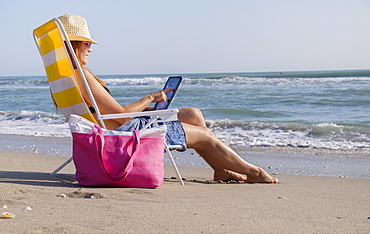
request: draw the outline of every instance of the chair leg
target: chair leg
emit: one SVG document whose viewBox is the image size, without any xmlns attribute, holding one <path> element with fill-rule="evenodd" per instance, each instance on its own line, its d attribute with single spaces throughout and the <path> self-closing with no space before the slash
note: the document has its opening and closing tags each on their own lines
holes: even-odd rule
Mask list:
<svg viewBox="0 0 370 234">
<path fill-rule="evenodd" d="M 74 159 L 71 157 L 60 166 L 49 175 L 54 175 L 60 171 L 62 169 Z"/>
<path fill-rule="evenodd" d="M 174 170 L 178 178 L 181 185 L 183 186 L 185 185 L 182 179 L 181 175 L 173 158 L 172 154 L 166 144 L 166 152 L 168 156 Z"/>
</svg>

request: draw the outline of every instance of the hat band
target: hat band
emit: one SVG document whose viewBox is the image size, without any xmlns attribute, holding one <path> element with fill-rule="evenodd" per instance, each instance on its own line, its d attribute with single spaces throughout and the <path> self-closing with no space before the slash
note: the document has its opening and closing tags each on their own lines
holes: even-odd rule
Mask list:
<svg viewBox="0 0 370 234">
<path fill-rule="evenodd" d="M 82 36 L 72 35 L 68 35 L 69 40 L 72 41 L 88 41 L 94 44 L 98 44 L 97 42 L 90 38 L 89 38 Z"/>
</svg>

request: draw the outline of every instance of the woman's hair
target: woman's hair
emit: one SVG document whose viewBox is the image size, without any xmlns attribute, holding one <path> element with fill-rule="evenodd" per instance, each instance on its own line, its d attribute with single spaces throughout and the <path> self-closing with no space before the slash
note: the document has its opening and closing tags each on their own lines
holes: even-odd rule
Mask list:
<svg viewBox="0 0 370 234">
<path fill-rule="evenodd" d="M 78 60 L 80 59 L 77 57 L 78 51 L 82 43 L 82 41 L 70 41 L 75 54 Z M 74 69 L 77 69 L 77 65 L 75 63 L 74 59 L 72 59 L 71 51 L 70 51 L 68 46 L 66 44 L 65 47 L 66 48 L 71 59 L 70 59 L 72 63 Z M 101 85 L 106 86 L 106 84 L 105 82 L 101 80 L 92 73 L 90 72 L 93 76 Z M 57 105 L 51 92 L 51 89 L 50 92 L 54 105 L 56 112 L 57 114 L 58 112 L 58 110 Z M 87 69 L 79 62 L 81 61 L 78 61 L 83 69 Z"/>
<path fill-rule="evenodd" d="M 82 43 L 82 41 L 70 41 L 75 54 L 77 55 L 78 53 L 78 51 Z M 106 86 L 106 83 L 105 82 L 101 80 L 97 77 L 90 71 L 90 72 L 93 76 L 101 85 Z M 73 69 L 77 69 L 77 67 L 75 63 L 74 65 L 74 61 L 75 60 L 71 59 L 73 67 L 75 68 Z M 80 62 L 80 60 L 79 62 L 81 67 L 85 69 L 86 69 Z M 68 53 L 70 53 L 70 52 L 67 46 Z M 78 56 L 76 56 L 78 60 L 80 59 L 78 57 Z M 71 58 L 71 54 L 69 54 L 70 56 Z"/>
</svg>

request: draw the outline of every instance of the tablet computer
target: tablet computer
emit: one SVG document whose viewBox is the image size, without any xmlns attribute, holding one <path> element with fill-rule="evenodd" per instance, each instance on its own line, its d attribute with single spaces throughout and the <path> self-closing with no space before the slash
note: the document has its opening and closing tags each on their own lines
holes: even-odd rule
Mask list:
<svg viewBox="0 0 370 234">
<path fill-rule="evenodd" d="M 155 104 L 155 108 L 156 110 L 160 110 L 167 109 L 172 101 L 175 95 L 176 91 L 177 91 L 182 80 L 182 76 L 172 76 L 170 77 L 169 77 L 163 89 L 163 90 L 171 88 L 175 90 L 166 93 L 168 100 L 165 102 L 158 102 Z"/>
</svg>

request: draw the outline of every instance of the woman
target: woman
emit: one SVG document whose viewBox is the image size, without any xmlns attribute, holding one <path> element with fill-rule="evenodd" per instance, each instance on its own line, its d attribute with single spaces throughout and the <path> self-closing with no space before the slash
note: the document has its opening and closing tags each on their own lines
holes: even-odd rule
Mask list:
<svg viewBox="0 0 370 234">
<path fill-rule="evenodd" d="M 178 121 L 171 124 L 167 137 L 181 141 L 183 145 L 194 149 L 214 170 L 214 180 L 219 180 L 223 181 L 232 180 L 244 181 L 252 183 L 278 183 L 278 179 L 271 176 L 264 170 L 243 160 L 240 156 L 229 147 L 219 140 L 207 127 L 203 116 L 200 110 L 196 108 L 184 108 L 179 110 L 178 117 Z M 171 90 L 159 91 L 145 96 L 138 101 L 129 105 L 121 106 L 110 94 L 104 83 L 88 70 L 84 67 L 88 62 L 88 56 L 92 51 L 91 44 L 98 44 L 91 37 L 84 18 L 74 15 L 67 14 L 58 17 L 64 26 L 87 81 L 102 114 L 122 113 L 148 111 L 154 109 L 147 107 L 154 102 L 163 102 L 167 100 L 166 92 Z M 137 121 L 145 121 L 145 119 L 126 119 L 105 120 L 107 129 L 116 130 L 130 130 L 137 125 Z M 83 84 L 80 78 L 78 80 L 82 94 L 86 102 L 91 106 L 91 101 Z"/>
</svg>

